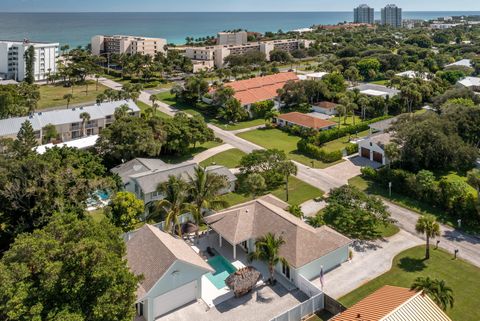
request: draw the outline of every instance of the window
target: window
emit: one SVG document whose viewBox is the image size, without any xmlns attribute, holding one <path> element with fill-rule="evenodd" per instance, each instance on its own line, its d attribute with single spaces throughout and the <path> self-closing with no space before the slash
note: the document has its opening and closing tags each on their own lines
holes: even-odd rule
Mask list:
<svg viewBox="0 0 480 321">
<path fill-rule="evenodd" d="M 284 264 L 283 262 L 282 264 L 282 274 L 289 279 L 290 279 L 290 268 L 289 266 Z"/>
</svg>

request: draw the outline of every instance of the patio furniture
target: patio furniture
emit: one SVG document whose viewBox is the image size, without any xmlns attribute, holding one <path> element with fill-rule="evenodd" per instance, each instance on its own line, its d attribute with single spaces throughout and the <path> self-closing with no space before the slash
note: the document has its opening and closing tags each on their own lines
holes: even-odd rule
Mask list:
<svg viewBox="0 0 480 321">
<path fill-rule="evenodd" d="M 240 297 L 246 294 L 251 291 L 262 277 L 261 273 L 252 266 L 248 266 L 240 269 L 228 276 L 225 282 L 230 289 L 234 291 L 235 297 Z"/>
</svg>

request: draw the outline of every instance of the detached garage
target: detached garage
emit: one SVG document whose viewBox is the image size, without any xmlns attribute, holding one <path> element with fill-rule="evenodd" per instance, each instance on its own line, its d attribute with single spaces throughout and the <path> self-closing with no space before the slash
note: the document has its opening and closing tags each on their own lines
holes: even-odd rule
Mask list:
<svg viewBox="0 0 480 321">
<path fill-rule="evenodd" d="M 129 267 L 135 275 L 143 275 L 143 281 L 138 285 L 136 309 L 139 317 L 143 317 L 147 321 L 152 321 L 160 317 L 199 299 L 201 294 L 201 277 L 205 274 L 214 271 L 193 249 L 182 240 L 161 231 L 155 227 L 147 224 L 139 230 L 132 237 L 127 243 L 127 259 Z"/>
<path fill-rule="evenodd" d="M 388 164 L 389 161 L 385 154 L 385 146 L 389 144 L 391 140 L 391 136 L 390 133 L 378 133 L 380 134 L 375 134 L 368 137 L 358 142 L 359 154 L 362 157 L 378 163 L 384 165 Z"/>
</svg>

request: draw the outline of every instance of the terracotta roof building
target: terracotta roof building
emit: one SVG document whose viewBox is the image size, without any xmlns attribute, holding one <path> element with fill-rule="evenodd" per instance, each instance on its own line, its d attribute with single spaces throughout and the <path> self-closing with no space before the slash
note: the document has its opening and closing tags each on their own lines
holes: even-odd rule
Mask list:
<svg viewBox="0 0 480 321">
<path fill-rule="evenodd" d="M 406 288 L 391 286 L 386 285 L 368 296 L 347 310 L 330 320 L 333 321 L 452 321 L 429 297 L 421 292 L 416 292 Z"/>
<path fill-rule="evenodd" d="M 235 91 L 235 98 L 241 102 L 243 106 L 258 102 L 275 99 L 278 95 L 277 90 L 283 88 L 288 81 L 298 81 L 299 79 L 297 75 L 293 72 L 288 72 L 277 74 L 237 81 L 225 84 L 225 86 L 232 87 Z"/>
<path fill-rule="evenodd" d="M 316 117 L 308 114 L 304 114 L 299 112 L 291 112 L 289 113 L 280 115 L 276 117 L 276 121 L 277 125 L 282 126 L 290 126 L 295 125 L 300 126 L 305 128 L 309 128 L 319 130 L 325 130 L 333 128 L 338 124 L 334 122 Z"/>
</svg>

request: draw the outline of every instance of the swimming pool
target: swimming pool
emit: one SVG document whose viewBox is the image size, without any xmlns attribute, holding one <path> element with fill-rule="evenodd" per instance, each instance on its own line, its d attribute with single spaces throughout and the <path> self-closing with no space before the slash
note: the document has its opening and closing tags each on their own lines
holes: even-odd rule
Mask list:
<svg viewBox="0 0 480 321">
<path fill-rule="evenodd" d="M 208 273 L 206 276 L 215 286 L 217 289 L 221 289 L 226 286 L 225 281 L 226 278 L 237 270 L 227 259 L 222 256 L 217 253 L 219 252 L 214 251 L 216 255 L 208 260 L 207 261 L 209 264 L 215 271 L 214 273 Z"/>
</svg>

